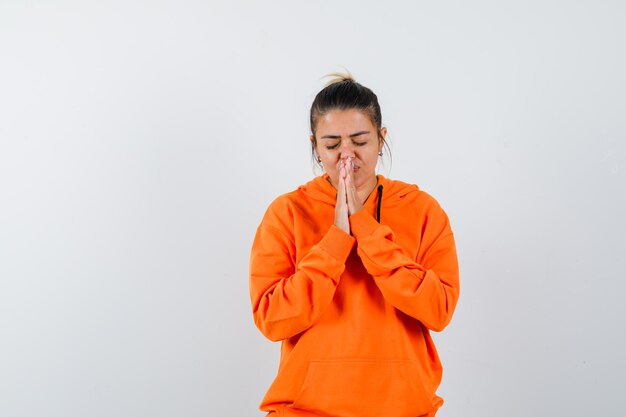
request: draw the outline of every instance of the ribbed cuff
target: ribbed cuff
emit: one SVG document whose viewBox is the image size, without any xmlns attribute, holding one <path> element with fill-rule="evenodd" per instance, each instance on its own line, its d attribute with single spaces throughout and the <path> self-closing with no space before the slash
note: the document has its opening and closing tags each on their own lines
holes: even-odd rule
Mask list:
<svg viewBox="0 0 626 417">
<path fill-rule="evenodd" d="M 349 255 L 355 242 L 355 238 L 351 236 L 337 226 L 333 224 L 317 246 L 329 254 L 334 258 L 344 264 Z"/>
<path fill-rule="evenodd" d="M 374 218 L 373 216 L 368 213 L 364 210 L 360 210 L 349 217 L 351 231 L 354 237 L 358 240 L 365 237 L 370 236 L 380 225 Z"/>
</svg>

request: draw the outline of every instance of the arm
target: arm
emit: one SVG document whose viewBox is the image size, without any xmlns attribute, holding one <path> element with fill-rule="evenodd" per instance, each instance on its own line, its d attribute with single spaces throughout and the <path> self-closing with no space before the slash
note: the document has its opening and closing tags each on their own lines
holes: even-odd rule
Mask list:
<svg viewBox="0 0 626 417">
<path fill-rule="evenodd" d="M 417 260 L 411 259 L 398 243 L 394 242 L 394 234 L 388 226 L 381 225 L 369 214 L 362 210 L 355 213 L 350 217 L 350 225 L 358 245 L 358 254 L 369 274 L 371 274 L 386 300 L 401 311 L 418 320 L 429 329 L 440 332 L 451 320 L 459 295 L 459 284 L 458 263 L 454 239 L 446 214 L 436 205 L 424 223 Z"/>
<path fill-rule="evenodd" d="M 305 256 L 295 266 L 296 252 L 295 245 L 287 235 L 276 227 L 262 223 L 258 228 L 251 252 L 250 273 L 250 283 L 251 299 L 255 323 L 262 333 L 271 340 L 276 341 L 294 336 L 312 326 L 332 300 L 341 275 L 345 268 L 345 262 L 354 244 L 354 238 L 333 224 L 318 244 L 313 246 Z"/>
</svg>

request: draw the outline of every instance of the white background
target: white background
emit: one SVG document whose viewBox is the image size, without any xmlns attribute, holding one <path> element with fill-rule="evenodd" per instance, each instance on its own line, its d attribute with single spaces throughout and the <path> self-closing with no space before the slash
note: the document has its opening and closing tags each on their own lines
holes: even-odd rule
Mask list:
<svg viewBox="0 0 626 417">
<path fill-rule="evenodd" d="M 277 371 L 279 345 L 265 340 L 253 325 L 248 289 L 248 257 L 254 231 L 271 199 L 314 177 L 308 142 L 308 108 L 326 73 L 346 68 L 378 94 L 393 150 L 393 165 L 380 173 L 418 185 L 436 197 L 449 214 L 456 235 L 461 268 L 461 298 L 452 324 L 435 338 L 444 366 L 444 381 L 439 392 L 447 401 L 438 416 L 624 416 L 625 335 L 626 137 L 626 5 L 621 1 L 370 1 L 273 2 L 157 1 L 0 1 L 0 413 L 3 417 L 262 416 L 256 408 Z"/>
</svg>

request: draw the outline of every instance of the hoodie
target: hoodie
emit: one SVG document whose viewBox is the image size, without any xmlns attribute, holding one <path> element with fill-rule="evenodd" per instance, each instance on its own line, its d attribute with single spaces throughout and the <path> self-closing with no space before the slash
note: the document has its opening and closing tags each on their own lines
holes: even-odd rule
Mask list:
<svg viewBox="0 0 626 417">
<path fill-rule="evenodd" d="M 429 331 L 442 331 L 451 320 L 459 295 L 459 273 L 454 238 L 447 216 L 435 199 L 416 186 L 378 176 L 378 185 L 364 203 L 364 208 L 349 217 L 351 235 L 333 225 L 337 192 L 325 174 L 272 201 L 257 230 L 251 252 L 249 284 L 254 321 L 261 332 L 272 341 L 281 341 L 281 353 L 278 373 L 259 406 L 272 417 L 405 417 L 432 416 L 444 402 L 435 392 L 441 382 L 442 366 Z"/>
</svg>

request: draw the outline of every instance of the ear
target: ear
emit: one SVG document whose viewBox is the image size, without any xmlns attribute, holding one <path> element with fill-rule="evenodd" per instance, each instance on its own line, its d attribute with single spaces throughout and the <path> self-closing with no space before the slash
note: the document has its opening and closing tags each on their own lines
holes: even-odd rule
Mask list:
<svg viewBox="0 0 626 417">
<path fill-rule="evenodd" d="M 315 160 L 317 164 L 320 164 L 319 157 L 319 153 L 317 147 L 317 143 L 316 139 L 314 135 L 311 135 L 310 138 L 311 145 L 312 155 Z"/>
<path fill-rule="evenodd" d="M 383 150 L 382 149 L 385 143 L 387 132 L 387 131 L 386 127 L 382 127 L 380 130 L 379 141 L 379 152 Z"/>
</svg>

